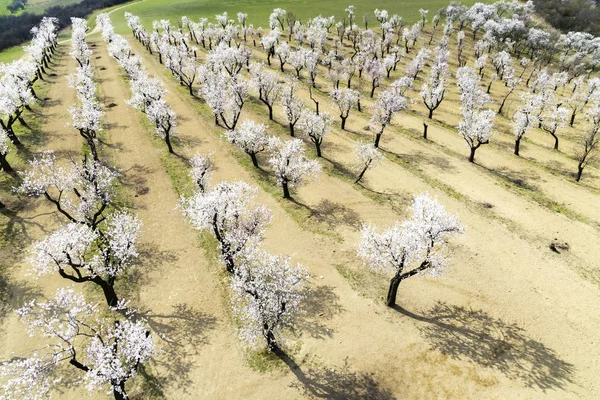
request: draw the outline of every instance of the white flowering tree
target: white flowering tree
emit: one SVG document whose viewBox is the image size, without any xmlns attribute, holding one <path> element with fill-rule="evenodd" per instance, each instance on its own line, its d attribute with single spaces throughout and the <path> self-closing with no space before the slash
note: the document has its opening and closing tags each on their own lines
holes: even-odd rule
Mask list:
<svg viewBox="0 0 600 400">
<path fill-rule="evenodd" d="M 35 244 L 33 248 L 31 261 L 33 274 L 38 277 L 57 273 L 63 278 L 76 283 L 92 283 L 98 286 L 102 291 L 109 307 L 116 307 L 120 301 L 114 287 L 116 279 L 126 273 L 134 264 L 138 256 L 136 245 L 141 225 L 137 218 L 125 212 L 120 212 L 109 217 L 102 231 L 92 229 L 86 225 L 74 223 L 70 223 L 61 227 L 41 241 Z"/>
<path fill-rule="evenodd" d="M 395 306 L 397 291 L 400 283 L 404 280 L 413 276 L 427 272 L 434 276 L 438 276 L 449 264 L 447 253 L 447 240 L 464 231 L 458 217 L 447 212 L 442 204 L 427 194 L 427 192 L 414 197 L 410 210 L 413 216 L 402 222 L 396 222 L 394 226 L 380 233 L 376 233 L 376 228 L 370 225 L 363 224 L 361 241 L 358 246 L 358 254 L 369 268 L 377 272 L 392 273 L 386 303 L 390 307 Z"/>
<path fill-rule="evenodd" d="M 394 114 L 402 111 L 408 108 L 408 102 L 406 98 L 398 93 L 393 87 L 392 89 L 386 90 L 380 93 L 374 106 L 375 112 L 370 120 L 370 124 L 376 131 L 374 146 L 378 148 L 381 137 L 385 129 L 390 123 Z"/>
<path fill-rule="evenodd" d="M 310 110 L 305 109 L 302 115 L 300 127 L 301 132 L 311 140 L 315 145 L 318 158 L 322 156 L 321 151 L 321 146 L 324 138 L 329 131 L 332 125 L 333 119 L 330 114 L 323 112 L 319 114 Z"/>
<path fill-rule="evenodd" d="M 469 161 L 474 163 L 475 152 L 482 144 L 488 144 L 493 131 L 495 112 L 488 109 L 483 109 L 484 105 L 490 102 L 490 98 L 479 86 L 480 79 L 477 73 L 469 67 L 460 67 L 457 73 L 457 83 L 461 92 L 461 120 L 458 127 L 459 134 L 463 137 L 470 149 Z"/>
<path fill-rule="evenodd" d="M 31 85 L 25 80 L 21 79 L 16 75 L 12 73 L 5 73 L 0 75 L 0 128 L 3 128 L 13 144 L 21 148 L 22 144 L 13 129 L 14 123 L 18 121 L 23 125 L 27 126 L 22 117 L 23 112 L 27 109 L 31 110 L 31 106 L 36 102 L 36 100 L 31 89 Z"/>
<path fill-rule="evenodd" d="M 294 77 L 290 82 L 282 87 L 281 92 L 280 100 L 288 122 L 291 136 L 294 137 L 295 133 L 295 126 L 302 116 L 302 113 L 304 109 L 304 104 L 302 100 L 298 98 L 296 93 L 298 80 Z"/>
<path fill-rule="evenodd" d="M 71 54 L 72 58 L 76 60 L 80 67 L 90 64 L 89 63 L 92 52 L 89 48 L 85 40 L 88 28 L 87 21 L 81 18 L 71 18 L 72 25 Z"/>
<path fill-rule="evenodd" d="M 345 130 L 346 121 L 352 108 L 357 106 L 359 100 L 360 94 L 359 90 L 347 88 L 343 88 L 341 89 L 334 89 L 330 94 L 331 99 L 340 111 L 341 125 L 341 129 Z"/>
<path fill-rule="evenodd" d="M 540 97 L 539 95 L 535 95 L 528 93 L 522 94 L 521 106 L 515 113 L 512 118 L 512 123 L 513 133 L 515 137 L 515 141 L 514 154 L 519 156 L 520 148 L 520 143 L 527 131 L 533 127 L 539 121 L 536 114 L 539 107 Z"/>
<path fill-rule="evenodd" d="M 244 104 L 248 95 L 248 84 L 241 76 L 231 76 L 222 72 L 215 73 L 205 69 L 204 72 L 204 82 L 201 90 L 205 100 L 211 109 L 217 125 L 222 125 L 227 129 L 234 130 L 238 122 Z"/>
<path fill-rule="evenodd" d="M 559 146 L 559 139 L 556 132 L 566 126 L 569 116 L 569 110 L 564 106 L 560 105 L 554 109 L 548 109 L 540 116 L 541 128 L 552 136 L 554 140 L 554 150 L 558 150 Z"/>
<path fill-rule="evenodd" d="M 356 144 L 355 149 L 355 156 L 358 164 L 361 169 L 359 174 L 357 178 L 354 183 L 357 184 L 361 181 L 364 175 L 368 169 L 373 167 L 380 163 L 383 159 L 383 155 L 374 144 L 370 143 L 365 143 L 360 141 Z"/>
<path fill-rule="evenodd" d="M 283 188 L 283 197 L 287 199 L 291 198 L 289 189 L 302 185 L 307 179 L 314 178 L 320 171 L 320 166 L 316 160 L 309 160 L 304 154 L 305 150 L 300 139 L 294 139 L 283 141 L 273 136 L 269 141 L 270 156 L 269 161 L 276 179 L 276 184 Z"/>
<path fill-rule="evenodd" d="M 426 48 L 422 48 L 412 60 L 406 64 L 406 75 L 414 80 L 416 80 L 419 74 L 423 69 L 425 65 L 425 61 L 429 58 L 430 50 Z"/>
<path fill-rule="evenodd" d="M 587 112 L 588 125 L 584 131 L 583 140 L 581 140 L 579 148 L 576 151 L 576 159 L 578 162 L 578 170 L 576 174 L 576 182 L 580 181 L 585 167 L 593 160 L 600 140 L 600 107 L 597 105 Z"/>
<path fill-rule="evenodd" d="M 7 173 L 13 173 L 14 171 L 12 167 L 8 161 L 7 161 L 6 157 L 9 151 L 10 145 L 10 139 L 6 133 L 6 131 L 0 127 L 0 168 Z"/>
<path fill-rule="evenodd" d="M 251 65 L 250 70 L 252 76 L 251 83 L 254 88 L 258 91 L 260 100 L 266 105 L 269 111 L 269 119 L 273 121 L 273 105 L 278 100 L 280 93 L 280 83 L 279 85 L 277 74 L 274 72 L 265 68 L 262 64 L 255 63 Z"/>
<path fill-rule="evenodd" d="M 195 154 L 190 160 L 190 164 L 191 168 L 189 174 L 195 184 L 200 192 L 204 192 L 207 190 L 214 168 L 211 158 L 211 154 L 204 156 L 200 154 Z"/>
<path fill-rule="evenodd" d="M 309 277 L 308 273 L 302 266 L 292 264 L 289 256 L 274 255 L 262 250 L 254 250 L 245 253 L 243 258 L 231 281 L 231 285 L 234 295 L 232 299 L 233 310 L 243 324 L 238 331 L 240 337 L 245 344 L 255 347 L 259 341 L 266 340 L 268 350 L 275 352 L 280 351 L 283 329 L 293 324 L 294 316 L 298 314 L 301 309 L 301 305 L 306 295 L 306 284 Z"/>
<path fill-rule="evenodd" d="M 146 108 L 146 116 L 155 126 L 156 135 L 165 141 L 169 152 L 173 154 L 174 152 L 171 141 L 172 138 L 176 136 L 177 118 L 176 114 L 165 100 L 166 99 L 162 98 L 152 102 Z"/>
<path fill-rule="evenodd" d="M 221 256 L 221 260 L 225 265 L 228 272 L 233 273 L 236 269 L 236 258 L 244 249 L 257 246 L 262 240 L 265 227 L 270 221 L 271 216 L 269 211 L 263 206 L 251 208 L 249 204 L 256 194 L 256 189 L 241 181 L 231 183 L 223 181 L 213 187 L 195 191 L 191 197 L 181 199 L 181 207 L 193 227 L 200 231 L 209 230 L 217 240 Z"/>
<path fill-rule="evenodd" d="M 420 94 L 425 105 L 429 111 L 428 117 L 430 120 L 433 116 L 433 112 L 439 107 L 445 96 L 446 87 L 445 84 L 447 74 L 449 69 L 447 61 L 448 55 L 449 53 L 446 47 L 440 45 L 435 52 L 435 61 L 431 68 L 430 77 L 427 83 L 423 84 Z"/>
<path fill-rule="evenodd" d="M 59 289 L 54 298 L 46 302 L 30 301 L 17 311 L 21 319 L 28 327 L 29 334 L 43 336 L 47 341 L 47 345 L 26 358 L 16 357 L 0 365 L 0 377 L 4 378 L 0 387 L 0 398 L 46 399 L 52 386 L 59 383 L 61 379 L 52 379 L 52 375 L 64 373 L 60 366 L 67 363 L 80 371 L 78 375 L 69 375 L 69 383 L 73 379 L 75 384 L 82 383 L 91 392 L 111 392 L 116 400 L 125 400 L 129 398 L 126 389 L 127 382 L 136 375 L 141 365 L 150 359 L 155 353 L 153 338 L 142 320 L 134 321 L 130 319 L 102 319 L 98 317 L 99 311 L 96 305 L 86 302 L 83 295 L 75 293 L 74 289 Z"/>
<path fill-rule="evenodd" d="M 235 145 L 251 157 L 252 162 L 255 167 L 258 167 L 257 154 L 267 149 L 268 142 L 268 138 L 266 134 L 266 126 L 263 124 L 257 123 L 251 120 L 245 120 L 235 130 L 231 130 L 224 134 L 228 141 Z"/>
<path fill-rule="evenodd" d="M 65 166 L 57 164 L 55 155 L 51 152 L 45 152 L 40 156 L 29 161 L 29 169 L 19 173 L 21 179 L 21 183 L 16 192 L 36 197 L 43 196 L 53 204 L 62 215 L 66 217 L 69 222 L 86 225 L 93 230 L 97 230 L 105 218 L 104 214 L 106 210 L 112 203 L 117 174 L 109 168 L 96 161 L 85 158 L 81 163 L 71 163 Z"/>
</svg>

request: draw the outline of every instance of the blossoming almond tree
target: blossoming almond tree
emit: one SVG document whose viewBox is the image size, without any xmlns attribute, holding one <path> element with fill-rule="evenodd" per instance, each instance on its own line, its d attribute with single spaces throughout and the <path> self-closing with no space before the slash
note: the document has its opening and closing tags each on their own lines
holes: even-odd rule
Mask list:
<svg viewBox="0 0 600 400">
<path fill-rule="evenodd" d="M 35 244 L 33 248 L 31 261 L 33 274 L 39 277 L 57 272 L 61 277 L 76 283 L 91 282 L 98 286 L 103 292 L 108 307 L 116 307 L 120 301 L 114 287 L 116 279 L 132 267 L 138 256 L 136 245 L 141 225 L 137 218 L 125 212 L 119 212 L 109 217 L 106 227 L 103 231 L 91 229 L 89 226 L 75 223 L 70 223 L 61 227 L 41 241 Z"/>
<path fill-rule="evenodd" d="M 408 102 L 406 98 L 398 93 L 394 88 L 389 90 L 386 90 L 380 93 L 374 106 L 375 111 L 370 121 L 371 126 L 376 129 L 376 135 L 374 145 L 378 149 L 381 137 L 385 129 L 390 123 L 394 114 L 404 110 L 408 108 Z"/>
<path fill-rule="evenodd" d="M 308 109 L 305 109 L 302 115 L 300 128 L 302 133 L 308 137 L 315 145 L 318 158 L 322 156 L 321 151 L 321 147 L 324 137 L 329 131 L 331 127 L 333 119 L 330 114 L 323 112 L 318 114 Z"/>
<path fill-rule="evenodd" d="M 175 154 L 172 146 L 171 139 L 176 136 L 177 116 L 172 109 L 163 98 L 160 99 L 152 102 L 146 109 L 146 115 L 150 121 L 154 123 L 155 127 L 156 133 L 167 145 L 169 153 Z"/>
<path fill-rule="evenodd" d="M 284 85 L 281 91 L 281 98 L 280 100 L 289 124 L 290 133 L 293 138 L 295 134 L 295 126 L 302 116 L 302 113 L 304 109 L 304 104 L 302 100 L 298 98 L 296 93 L 297 87 L 297 79 L 293 77 L 289 84 Z"/>
<path fill-rule="evenodd" d="M 231 130 L 225 133 L 227 140 L 242 150 L 251 157 L 252 162 L 255 167 L 258 167 L 257 154 L 267 149 L 268 142 L 268 138 L 265 132 L 267 127 L 263 124 L 257 123 L 251 120 L 247 120 L 240 124 L 235 130 Z"/>
<path fill-rule="evenodd" d="M 75 379 L 75 383 L 83 383 L 90 392 L 110 390 L 116 400 L 125 400 L 129 398 L 126 389 L 126 383 L 137 374 L 138 369 L 155 354 L 153 339 L 143 321 L 133 321 L 129 319 L 101 319 L 96 305 L 86 302 L 83 295 L 75 293 L 74 289 L 59 289 L 54 298 L 46 302 L 31 301 L 17 311 L 23 322 L 27 324 L 31 335 L 38 334 L 46 338 L 48 344 L 27 358 L 16 357 L 0 365 L 0 373 L 3 383 L 0 387 L 0 398 L 46 399 L 52 387 L 61 381 L 51 377 L 65 373 L 58 367 L 66 362 L 80 371 L 80 375 L 68 376 Z"/>
<path fill-rule="evenodd" d="M 259 98 L 267 107 L 269 111 L 269 119 L 273 121 L 273 106 L 279 97 L 280 91 L 280 86 L 276 72 L 267 69 L 261 64 L 253 63 L 250 68 L 250 71 L 252 75 L 251 84 L 255 87 L 259 94 Z"/>
<path fill-rule="evenodd" d="M 569 115 L 569 110 L 564 106 L 560 105 L 555 109 L 546 110 L 540 117 L 541 125 L 542 129 L 550 134 L 554 139 L 554 150 L 558 150 L 559 144 L 559 139 L 556 132 L 566 126 Z"/>
<path fill-rule="evenodd" d="M 243 323 L 238 331 L 240 338 L 248 345 L 256 345 L 258 341 L 262 339 L 266 340 L 268 350 L 278 353 L 281 340 L 281 332 L 283 328 L 292 325 L 294 316 L 301 310 L 301 304 L 306 294 L 306 283 L 309 278 L 307 271 L 299 265 L 293 265 L 288 256 L 274 255 L 262 250 L 255 250 L 245 253 L 243 259 L 231 280 L 231 287 L 234 293 L 232 304 L 234 311 Z"/>
<path fill-rule="evenodd" d="M 457 83 L 461 92 L 461 120 L 458 127 L 459 132 L 469 147 L 470 151 L 469 161 L 474 163 L 475 152 L 481 145 L 489 143 L 490 138 L 493 133 L 492 129 L 494 122 L 495 114 L 491 109 L 484 110 L 483 106 L 490 102 L 489 96 L 479 87 L 479 77 L 477 73 L 469 67 L 460 67 L 457 73 L 458 78 Z"/>
<path fill-rule="evenodd" d="M 199 154 L 195 154 L 190 160 L 191 169 L 189 174 L 192 179 L 198 188 L 199 192 L 205 192 L 208 188 L 208 184 L 210 181 L 214 167 L 211 159 L 212 153 L 205 156 Z"/>
<path fill-rule="evenodd" d="M 304 148 L 300 139 L 294 139 L 283 141 L 273 136 L 269 141 L 270 154 L 269 163 L 273 170 L 276 180 L 277 185 L 283 187 L 283 197 L 287 199 L 291 199 L 290 192 L 290 188 L 296 187 L 301 185 L 308 179 L 315 177 L 320 171 L 320 166 L 316 160 L 309 160 L 304 154 Z"/>
<path fill-rule="evenodd" d="M 381 162 L 384 157 L 375 145 L 370 143 L 357 142 L 355 149 L 355 154 L 359 165 L 362 169 L 354 183 L 356 184 L 359 183 L 368 169 L 373 167 Z"/>
<path fill-rule="evenodd" d="M 522 94 L 521 106 L 515 113 L 512 118 L 512 123 L 513 133 L 515 137 L 515 141 L 514 154 L 519 156 L 520 148 L 520 143 L 526 132 L 534 126 L 538 121 L 536 114 L 538 107 L 539 109 L 540 96 L 529 93 Z"/>
<path fill-rule="evenodd" d="M 6 157 L 9 151 L 10 145 L 10 139 L 6 133 L 6 131 L 0 127 L 0 168 L 7 173 L 13 173 L 14 171 L 10 164 L 7 160 Z"/>
<path fill-rule="evenodd" d="M 105 220 L 104 212 L 112 203 L 117 174 L 109 168 L 99 162 L 85 158 L 81 163 L 71 163 L 66 166 L 59 165 L 53 152 L 44 152 L 42 156 L 29 161 L 29 167 L 26 171 L 20 172 L 21 183 L 16 192 L 32 196 L 43 196 L 56 206 L 57 210 L 70 222 L 78 224 L 85 224 L 94 230 L 98 229 L 100 224 Z"/>
<path fill-rule="evenodd" d="M 358 104 L 360 93 L 358 90 L 346 88 L 340 89 L 334 89 L 330 94 L 330 96 L 340 111 L 341 125 L 341 129 L 345 130 L 346 121 L 349 115 L 350 110 Z"/>
<path fill-rule="evenodd" d="M 236 269 L 236 258 L 245 248 L 257 246 L 262 240 L 264 229 L 270 221 L 271 213 L 263 206 L 250 208 L 249 203 L 256 194 L 256 189 L 240 181 L 230 183 L 224 181 L 209 189 L 198 190 L 190 197 L 181 199 L 181 206 L 184 213 L 195 228 L 199 230 L 210 230 L 219 243 L 218 247 L 221 253 L 221 260 L 225 265 L 228 272 L 233 273 Z"/>
<path fill-rule="evenodd" d="M 395 305 L 397 292 L 399 285 L 403 280 L 427 271 L 433 276 L 437 276 L 448 266 L 449 262 L 447 255 L 447 240 L 464 230 L 457 216 L 449 214 L 440 202 L 424 193 L 414 197 L 411 207 L 412 216 L 403 222 L 396 222 L 394 226 L 378 234 L 374 226 L 363 224 L 361 241 L 358 246 L 358 254 L 370 269 L 380 272 L 392 273 L 386 303 L 390 308 Z"/>
<path fill-rule="evenodd" d="M 584 135 L 579 148 L 576 152 L 576 159 L 578 162 L 578 170 L 576 176 L 576 181 L 579 182 L 581 178 L 584 169 L 594 157 L 600 140 L 600 106 L 597 105 L 587 112 L 588 125 L 584 131 Z"/>
</svg>

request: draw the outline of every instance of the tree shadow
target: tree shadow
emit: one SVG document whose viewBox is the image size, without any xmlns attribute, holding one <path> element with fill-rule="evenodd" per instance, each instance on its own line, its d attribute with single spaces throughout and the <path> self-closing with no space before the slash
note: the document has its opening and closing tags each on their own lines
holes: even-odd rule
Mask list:
<svg viewBox="0 0 600 400">
<path fill-rule="evenodd" d="M 305 373 L 286 353 L 278 349 L 275 352 L 281 360 L 285 362 L 298 380 L 290 385 L 299 390 L 306 397 L 312 399 L 318 399 L 345 400 L 349 399 L 358 400 L 391 400 L 395 399 L 391 391 L 387 388 L 381 386 L 374 378 L 373 374 L 351 371 L 346 360 L 341 368 L 308 368 Z"/>
<path fill-rule="evenodd" d="M 311 288 L 309 294 L 306 298 L 303 304 L 303 309 L 309 317 L 300 316 L 295 323 L 298 330 L 307 333 L 313 338 L 322 339 L 327 337 L 331 337 L 334 331 L 325 325 L 322 321 L 330 320 L 333 316 L 344 311 L 343 307 L 339 302 L 339 297 L 334 291 L 334 287 L 329 285 L 324 285 Z"/>
<path fill-rule="evenodd" d="M 428 164 L 445 171 L 451 171 L 457 169 L 449 162 L 448 158 L 431 154 L 427 154 L 420 151 L 418 151 L 412 154 L 399 154 L 386 151 L 407 163 L 417 165 L 420 163 Z"/>
<path fill-rule="evenodd" d="M 520 380 L 528 387 L 535 387 L 544 391 L 549 389 L 564 388 L 564 384 L 573 382 L 571 376 L 575 370 L 573 365 L 560 359 L 557 353 L 542 343 L 527 336 L 524 330 L 517 325 L 505 322 L 488 314 L 482 310 L 474 310 L 459 306 L 449 305 L 443 302 L 438 302 L 427 313 L 428 317 L 417 315 L 396 305 L 395 310 L 404 315 L 427 324 L 419 329 L 432 348 L 455 359 L 466 359 L 501 373 L 511 380 Z"/>
<path fill-rule="evenodd" d="M 155 334 L 161 339 L 160 346 L 160 354 L 152 361 L 162 370 L 154 376 L 145 370 L 146 382 L 155 391 L 162 394 L 168 386 L 174 385 L 183 389 L 193 383 L 188 374 L 194 365 L 193 356 L 198 354 L 197 349 L 209 343 L 209 333 L 217 326 L 217 318 L 213 316 L 192 308 L 186 304 L 180 303 L 174 305 L 171 313 L 156 313 L 149 309 L 141 309 L 136 312 L 136 317 L 144 320 Z"/>
<path fill-rule="evenodd" d="M 340 203 L 336 203 L 326 199 L 320 201 L 312 211 L 312 217 L 313 215 L 318 222 L 327 224 L 331 229 L 341 224 L 349 226 L 355 230 L 360 229 L 360 215 L 356 212 Z"/>
<path fill-rule="evenodd" d="M 4 260 L 8 258 L 16 260 L 19 255 L 22 255 L 24 246 L 33 242 L 29 231 L 32 229 L 38 229 L 45 234 L 49 233 L 46 226 L 36 221 L 35 219 L 42 216 L 47 216 L 54 215 L 54 212 L 50 212 L 37 214 L 30 217 L 24 217 L 19 214 L 20 211 L 35 207 L 34 202 L 24 202 L 15 209 L 11 209 L 7 207 L 0 209 L 0 215 L 5 216 L 5 223 L 0 218 L 0 241 L 3 245 L 0 251 Z"/>
<path fill-rule="evenodd" d="M 135 191 L 135 197 L 141 196 L 149 193 L 150 189 L 148 185 L 148 177 L 152 174 L 153 170 L 151 168 L 138 164 L 134 164 L 133 166 L 123 172 L 119 178 L 121 183 L 125 186 Z"/>
<path fill-rule="evenodd" d="M 0 324 L 2 324 L 5 318 L 13 311 L 20 307 L 26 302 L 32 299 L 42 296 L 42 294 L 38 287 L 30 285 L 26 282 L 11 279 L 7 274 L 4 267 L 0 267 Z"/>
</svg>

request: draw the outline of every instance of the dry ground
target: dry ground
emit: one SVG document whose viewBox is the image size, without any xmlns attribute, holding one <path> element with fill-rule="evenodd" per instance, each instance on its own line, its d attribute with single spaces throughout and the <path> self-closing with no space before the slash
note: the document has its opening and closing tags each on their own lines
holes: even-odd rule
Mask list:
<svg viewBox="0 0 600 400">
<path fill-rule="evenodd" d="M 125 104 L 130 92 L 124 75 L 108 54 L 101 37 L 90 37 L 101 100 L 107 107 L 105 142 L 101 153 L 121 170 L 125 197 L 144 223 L 141 273 L 127 289 L 154 328 L 166 338 L 158 341 L 163 351 L 145 372 L 147 384 L 138 380 L 136 395 L 159 393 L 170 399 L 308 398 L 420 399 L 424 398 L 491 399 L 518 398 L 598 398 L 600 321 L 598 317 L 599 290 L 598 257 L 600 214 L 598 207 L 598 171 L 590 167 L 579 186 L 560 172 L 576 165 L 565 153 L 552 152 L 548 135 L 533 131 L 522 150 L 525 159 L 512 156 L 510 133 L 501 133 L 477 152 L 478 165 L 467 163 L 463 141 L 443 124 L 457 124 L 456 102 L 447 101 L 435 112 L 428 142 L 420 139 L 424 107 L 417 103 L 411 108 L 417 112 L 396 116 L 393 127 L 383 135 L 382 147 L 387 157 L 380 166 L 367 172 L 364 187 L 351 185 L 353 146 L 357 139 L 370 140 L 366 113 L 351 112 L 346 133 L 338 125 L 325 139 L 320 179 L 296 191 L 294 204 L 279 198 L 279 189 L 272 189 L 266 171 L 255 171 L 244 155 L 221 138 L 222 131 L 199 100 L 191 98 L 131 36 L 126 36 L 150 73 L 162 79 L 169 92 L 167 100 L 179 117 L 178 156 L 170 156 L 144 121 L 144 117 Z M 244 350 L 235 335 L 235 324 L 229 312 L 226 284 L 221 266 L 214 261 L 214 241 L 194 231 L 175 208 L 182 185 L 175 178 L 187 159 L 196 153 L 214 152 L 215 181 L 240 179 L 259 187 L 256 201 L 273 210 L 273 220 L 265 238 L 268 250 L 291 254 L 313 274 L 313 296 L 288 345 L 294 360 L 257 362 L 261 358 Z M 355 253 L 360 220 L 386 226 L 403 216 L 412 196 L 427 190 L 461 218 L 468 231 L 455 242 L 452 268 L 440 279 L 414 278 L 401 284 L 396 309 L 383 306 L 386 278 L 366 273 Z M 24 248 L 56 226 L 58 218 L 44 202 L 28 202 L 21 211 L 2 214 L 4 234 L 13 238 L 14 250 L 2 252 L 11 270 L 12 308 L 35 294 L 47 295 L 66 282 L 53 278 L 36 282 L 27 276 Z M 61 45 L 54 79 L 49 79 L 48 104 L 42 111 L 47 143 L 41 147 L 58 150 L 65 156 L 79 153 L 83 142 L 64 122 L 69 120 L 66 108 L 76 100 L 73 90 L 66 88 L 65 77 L 76 69 L 65 45 Z M 3 317 L 0 349 L 3 359 L 41 345 L 25 338 L 23 327 L 12 312 Z M 266 108 L 252 101 L 241 116 L 267 123 Z M 270 122 L 271 133 L 286 136 L 282 111 L 276 106 L 275 122 Z M 556 254 L 547 246 L 555 237 L 570 244 L 570 251 Z M 571 149 L 574 132 L 569 128 L 561 146 Z M 81 398 L 82 392 L 75 389 L 56 398 Z M 331 107 L 323 94 L 319 94 L 323 110 Z M 28 231 L 17 237 L 10 226 Z"/>
</svg>

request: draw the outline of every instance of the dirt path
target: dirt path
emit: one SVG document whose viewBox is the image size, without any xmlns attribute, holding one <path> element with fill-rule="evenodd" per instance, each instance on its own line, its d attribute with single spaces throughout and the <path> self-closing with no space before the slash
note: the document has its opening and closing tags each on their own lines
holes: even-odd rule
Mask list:
<svg viewBox="0 0 600 400">
<path fill-rule="evenodd" d="M 326 339 L 303 336 L 301 354 L 317 355 L 321 362 L 339 367 L 347 356 L 350 367 L 366 373 L 373 372 L 384 388 L 389 387 L 395 395 L 403 398 L 432 397 L 536 397 L 544 390 L 554 398 L 586 396 L 593 385 L 593 358 L 588 356 L 593 340 L 582 342 L 581 338 L 595 337 L 598 320 L 589 321 L 588 309 L 597 301 L 598 290 L 567 268 L 563 261 L 535 243 L 529 243 L 503 226 L 474 214 L 469 208 L 388 161 L 369 175 L 369 183 L 374 191 L 391 188 L 407 202 L 410 195 L 426 189 L 432 192 L 450 209 L 458 212 L 469 228 L 468 235 L 460 241 L 452 270 L 441 280 L 416 279 L 403 286 L 400 302 L 405 309 L 401 315 L 357 294 L 334 269 L 334 263 L 358 265 L 353 250 L 358 234 L 348 225 L 337 232 L 345 239 L 340 244 L 301 229 L 271 196 L 261 191 L 259 200 L 274 211 L 273 226 L 268 230 L 267 244 L 272 250 L 290 252 L 317 276 L 323 275 L 316 287 L 330 286 L 340 310 L 323 321 L 332 336 Z M 217 178 L 253 180 L 230 156 L 232 149 L 215 135 L 215 128 L 210 115 L 198 115 L 193 103 L 164 72 L 163 66 L 134 44 L 151 73 L 163 78 L 170 93 L 167 100 L 183 119 L 180 125 L 186 155 L 197 151 L 216 151 Z M 343 205 L 359 219 L 368 219 L 385 226 L 398 216 L 397 212 L 362 195 L 344 182 L 323 174 L 317 182 L 299 190 L 298 200 L 315 211 L 323 200 L 336 204 L 344 198 Z M 576 293 L 578 299 L 564 304 L 564 293 Z M 259 120 L 264 119 L 251 110 L 243 116 Z M 534 373 L 523 365 L 543 365 Z M 488 238 L 503 238 L 501 246 Z M 529 353 L 524 349 L 535 347 L 536 351 Z"/>
</svg>

